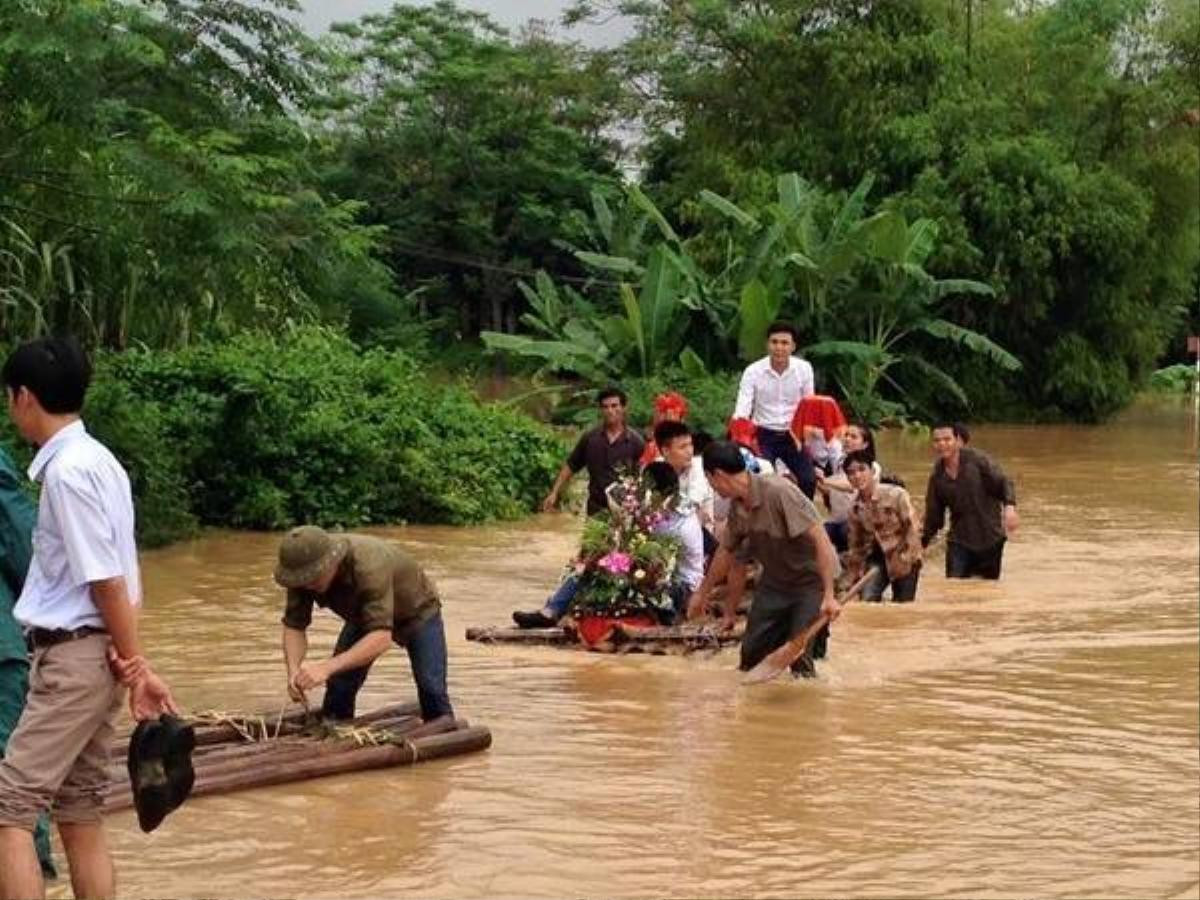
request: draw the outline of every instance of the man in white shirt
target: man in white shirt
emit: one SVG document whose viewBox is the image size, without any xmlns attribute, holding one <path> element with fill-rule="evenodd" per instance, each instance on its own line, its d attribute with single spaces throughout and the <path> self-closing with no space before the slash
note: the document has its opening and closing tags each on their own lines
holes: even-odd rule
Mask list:
<svg viewBox="0 0 1200 900">
<path fill-rule="evenodd" d="M 796 330 L 790 323 L 774 322 L 768 328 L 768 356 L 751 364 L 743 371 L 733 417 L 749 419 L 756 425 L 759 450 L 763 457 L 773 463 L 780 458 L 796 479 L 802 491 L 812 500 L 815 492 L 815 475 L 812 463 L 791 433 L 792 421 L 801 399 L 815 393 L 813 368 L 807 361 L 793 355 L 796 348 Z"/>
<path fill-rule="evenodd" d="M 695 511 L 701 526 L 710 533 L 714 523 L 714 509 L 715 493 L 704 474 L 700 458 L 695 455 L 692 432 L 685 423 L 677 421 L 664 421 L 657 425 L 654 432 L 654 441 L 660 452 L 660 458 L 670 464 L 678 477 L 678 511 L 685 513 Z"/>
<path fill-rule="evenodd" d="M 28 700 L 0 764 L 0 897 L 42 897 L 45 891 L 31 833 L 38 816 L 49 809 L 60 831 L 76 897 L 105 898 L 114 896 L 114 873 L 102 826 L 101 804 L 108 781 L 109 752 L 124 685 L 130 688 L 130 710 L 137 721 L 176 711 L 168 688 L 141 656 L 137 624 L 141 587 L 134 533 L 134 513 L 128 476 L 113 455 L 87 432 L 79 418 L 90 377 L 89 362 L 73 338 L 30 341 L 15 350 L 2 368 L 10 415 L 22 437 L 39 447 L 28 474 L 42 485 L 29 572 L 14 612 L 32 652 Z"/>
</svg>

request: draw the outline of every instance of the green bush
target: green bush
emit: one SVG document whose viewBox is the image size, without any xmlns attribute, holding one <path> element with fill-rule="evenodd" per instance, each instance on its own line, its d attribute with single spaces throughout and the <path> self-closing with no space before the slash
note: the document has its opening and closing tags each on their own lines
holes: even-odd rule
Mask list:
<svg viewBox="0 0 1200 900">
<path fill-rule="evenodd" d="M 197 520 L 191 509 L 183 458 L 167 435 L 165 418 L 159 405 L 152 400 L 138 395 L 126 384 L 101 375 L 89 392 L 84 417 L 90 431 L 112 451 L 127 469 L 136 503 L 136 518 L 139 541 L 146 546 L 158 546 L 186 536 L 196 530 Z"/>
<path fill-rule="evenodd" d="M 90 432 L 110 448 L 127 470 L 136 504 L 136 523 L 139 541 L 145 546 L 158 546 L 195 532 L 198 522 L 191 510 L 182 456 L 166 435 L 162 411 L 157 404 L 137 395 L 127 386 L 99 373 L 88 395 L 84 418 Z M 18 435 L 8 415 L 0 417 L 0 445 L 23 473 L 36 451 Z M 31 496 L 36 500 L 37 489 L 32 482 L 28 485 Z"/>
<path fill-rule="evenodd" d="M 1099 355 L 1092 345 L 1077 334 L 1068 333 L 1055 342 L 1048 355 L 1047 361 L 1049 372 L 1045 386 L 1047 391 L 1058 398 L 1060 408 L 1074 420 L 1089 422 L 1099 422 L 1132 400 L 1134 389 L 1122 359 Z"/>
<path fill-rule="evenodd" d="M 378 349 L 363 352 L 340 333 L 305 327 L 278 338 L 253 334 L 173 352 L 141 351 L 100 355 L 84 416 L 90 430 L 113 450 L 129 471 L 137 505 L 139 538 L 148 547 L 185 536 L 200 523 L 239 528 L 280 529 L 302 521 L 341 527 L 409 521 L 461 524 L 518 516 L 535 508 L 561 462 L 564 448 L 553 433 L 520 413 L 480 403 L 463 387 L 434 385 L 406 354 Z M 29 458 L 6 424 L 4 433 L 19 463 Z"/>
<path fill-rule="evenodd" d="M 653 398 L 664 391 L 677 391 L 686 398 L 689 408 L 687 421 L 693 429 L 706 431 L 714 437 L 723 437 L 734 406 L 740 373 L 695 374 L 687 375 L 678 369 L 672 369 L 658 375 L 642 378 L 631 378 L 613 382 L 628 394 L 627 423 L 640 433 L 646 433 L 652 420 Z M 590 385 L 574 383 L 564 385 L 548 394 L 539 395 L 539 399 L 551 398 L 552 406 L 547 413 L 555 423 L 577 427 L 589 427 L 599 422 L 595 400 L 598 389 L 607 385 Z"/>
<path fill-rule="evenodd" d="M 1193 391 L 1197 380 L 1195 368 L 1191 365 L 1181 364 L 1176 364 L 1154 371 L 1149 384 L 1154 391 L 1166 393 L 1188 393 Z"/>
<path fill-rule="evenodd" d="M 667 391 L 677 391 L 686 398 L 689 408 L 687 422 L 693 429 L 705 431 L 717 438 L 724 436 L 736 399 L 740 372 L 688 375 L 677 369 L 672 369 L 660 375 L 626 381 L 622 385 L 629 395 L 629 423 L 640 429 L 648 426 L 652 419 L 653 399 L 657 394 Z"/>
</svg>

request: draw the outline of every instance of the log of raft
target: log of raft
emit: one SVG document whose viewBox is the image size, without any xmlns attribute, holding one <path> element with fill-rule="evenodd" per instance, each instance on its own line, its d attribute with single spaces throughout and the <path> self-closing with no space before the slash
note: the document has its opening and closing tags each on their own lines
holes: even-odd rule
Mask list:
<svg viewBox="0 0 1200 900">
<path fill-rule="evenodd" d="M 658 645 L 681 644 L 689 650 L 714 649 L 740 643 L 745 627 L 745 621 L 740 621 L 732 630 L 724 631 L 711 625 L 695 625 L 640 627 L 621 624 L 615 627 L 612 640 L 615 644 L 653 648 Z"/>
<path fill-rule="evenodd" d="M 483 626 L 481 627 L 467 627 L 466 632 L 466 640 L 487 644 L 496 643 L 516 643 L 532 645 L 550 645 L 554 646 L 576 644 L 578 639 L 572 635 L 568 635 L 562 627 L 524 629 L 502 626 Z"/>
<path fill-rule="evenodd" d="M 587 649 L 597 652 L 628 653 L 638 652 L 656 655 L 687 654 L 702 650 L 716 650 L 726 646 L 739 643 L 744 629 L 744 623 L 740 623 L 733 631 L 723 632 L 710 625 L 692 625 L 641 627 L 622 625 L 615 626 L 610 641 Z M 469 627 L 466 631 L 466 640 L 487 644 L 508 644 L 556 646 L 578 649 L 585 649 L 570 626 L 538 629 L 522 629 L 511 627 Z"/>
<path fill-rule="evenodd" d="M 424 724 L 416 717 L 407 713 L 413 704 L 398 704 L 372 712 L 345 724 L 311 727 L 307 733 L 295 733 L 258 740 L 247 740 L 236 729 L 233 737 L 197 746 L 192 758 L 196 777 L 191 796 L 196 797 L 375 768 L 406 765 L 487 748 L 492 740 L 487 728 L 470 726 L 465 720 L 444 719 Z M 132 796 L 123 753 L 110 769 L 111 780 L 105 795 L 104 810 L 111 813 L 132 806 Z"/>
<path fill-rule="evenodd" d="M 276 766 L 250 767 L 216 774 L 202 781 L 198 778 L 192 795 L 216 794 L 366 770 L 410 765 L 445 757 L 483 750 L 491 745 L 491 735 L 489 729 L 478 726 L 468 726 L 444 734 L 432 735 L 400 743 L 377 746 L 354 747 L 343 752 L 327 753 L 302 759 L 283 762 Z"/>
</svg>

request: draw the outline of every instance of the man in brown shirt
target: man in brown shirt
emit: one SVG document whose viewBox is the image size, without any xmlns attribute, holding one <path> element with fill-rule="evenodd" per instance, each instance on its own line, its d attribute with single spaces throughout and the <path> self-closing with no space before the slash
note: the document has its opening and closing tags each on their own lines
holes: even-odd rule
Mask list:
<svg viewBox="0 0 1200 900">
<path fill-rule="evenodd" d="M 923 551 L 918 526 L 909 495 L 902 486 L 879 483 L 874 471 L 874 462 L 869 451 L 857 450 L 849 453 L 843 463 L 843 470 L 856 493 L 848 521 L 848 553 L 846 565 L 850 581 L 857 581 L 868 566 L 877 566 L 881 573 L 862 588 L 862 598 L 867 601 L 881 602 L 885 588 L 890 585 L 894 602 L 909 602 L 915 599 Z"/>
<path fill-rule="evenodd" d="M 1007 537 L 1017 529 L 1019 523 L 1013 482 L 996 463 L 985 454 L 965 445 L 962 425 L 938 424 L 932 430 L 933 448 L 938 457 L 928 482 L 921 544 L 926 546 L 943 526 L 946 509 L 952 514 L 946 554 L 946 578 L 980 577 L 997 580 L 1000 576 L 1003 551 Z"/>
<path fill-rule="evenodd" d="M 393 642 L 407 649 L 424 721 L 453 714 L 446 685 L 447 652 L 438 591 L 419 565 L 394 543 L 366 535 L 331 534 L 315 526 L 300 526 L 283 538 L 274 575 L 276 582 L 288 590 L 283 621 L 283 643 L 290 695 L 299 701 L 308 690 L 327 682 L 322 712 L 327 718 L 342 719 L 354 717 L 356 696 L 365 681 L 371 665 Z M 323 661 L 304 662 L 307 646 L 306 630 L 310 623 L 314 604 L 331 610 L 345 621 L 332 657 Z"/>
<path fill-rule="evenodd" d="M 627 468 L 635 472 L 645 444 L 643 438 L 626 424 L 626 394 L 618 388 L 610 387 L 599 392 L 597 399 L 603 423 L 583 434 L 561 468 L 551 490 L 543 502 L 543 511 L 550 511 L 557 505 L 561 490 L 575 473 L 586 467 L 589 476 L 587 515 L 591 516 L 608 508 L 605 491 L 617 478 L 619 469 Z"/>
<path fill-rule="evenodd" d="M 721 544 L 705 578 L 689 600 L 689 618 L 703 616 L 712 587 L 722 582 L 736 558 L 755 558 L 763 565 L 741 645 L 740 669 L 747 670 L 802 631 L 823 612 L 834 620 L 841 609 L 834 596 L 835 553 L 812 502 L 789 480 L 773 475 L 750 477 L 738 446 L 726 440 L 708 445 L 703 454 L 704 471 L 716 493 L 732 501 Z"/>
</svg>

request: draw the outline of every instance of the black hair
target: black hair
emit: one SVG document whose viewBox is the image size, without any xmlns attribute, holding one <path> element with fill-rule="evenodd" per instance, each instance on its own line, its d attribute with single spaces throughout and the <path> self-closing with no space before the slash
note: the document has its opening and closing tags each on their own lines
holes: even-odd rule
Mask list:
<svg viewBox="0 0 1200 900">
<path fill-rule="evenodd" d="M 6 387 L 14 393 L 23 387 L 31 392 L 45 411 L 52 414 L 67 414 L 81 412 L 91 377 L 91 367 L 86 355 L 74 337 L 49 337 L 31 341 L 19 346 L 10 354 L 3 367 L 2 376 Z"/>
<path fill-rule="evenodd" d="M 654 440 L 660 450 L 677 438 L 691 434 L 691 430 L 684 422 L 670 421 L 662 421 L 654 429 Z"/>
<path fill-rule="evenodd" d="M 798 333 L 796 328 L 789 322 L 781 320 L 777 320 L 770 323 L 767 329 L 767 335 L 768 339 L 773 335 L 777 333 L 786 333 L 790 335 L 794 342 L 798 342 Z"/>
<path fill-rule="evenodd" d="M 842 467 L 843 471 L 848 470 L 849 466 L 853 464 L 859 464 L 864 466 L 869 470 L 873 470 L 874 459 L 870 453 L 864 449 L 848 452 L 842 462 Z"/>
<path fill-rule="evenodd" d="M 642 479 L 656 492 L 663 495 L 669 495 L 677 492 L 679 485 L 678 475 L 670 464 L 662 460 L 649 463 L 642 472 Z"/>
<path fill-rule="evenodd" d="M 848 423 L 848 427 L 853 427 L 859 430 L 863 434 L 865 445 L 862 449 L 870 455 L 871 462 L 874 463 L 877 458 L 877 454 L 874 435 L 872 431 L 866 424 L 859 420 L 854 420 Z"/>
<path fill-rule="evenodd" d="M 714 438 L 708 432 L 701 430 L 693 431 L 693 449 L 695 454 L 699 455 L 713 442 Z"/>
<path fill-rule="evenodd" d="M 931 435 L 933 431 L 947 429 L 951 431 L 955 437 L 961 440 L 965 444 L 969 443 L 970 437 L 970 432 L 968 426 L 964 423 L 939 420 L 931 428 Z"/>
<path fill-rule="evenodd" d="M 720 471 L 730 474 L 736 474 L 746 471 L 745 461 L 738 444 L 730 441 L 714 441 L 705 448 L 702 455 L 702 464 L 705 472 Z"/>
<path fill-rule="evenodd" d="M 600 390 L 597 395 L 596 401 L 597 405 L 601 405 L 607 399 L 614 397 L 618 399 L 623 407 L 627 405 L 627 395 L 622 389 L 614 385 L 610 385 Z"/>
</svg>

